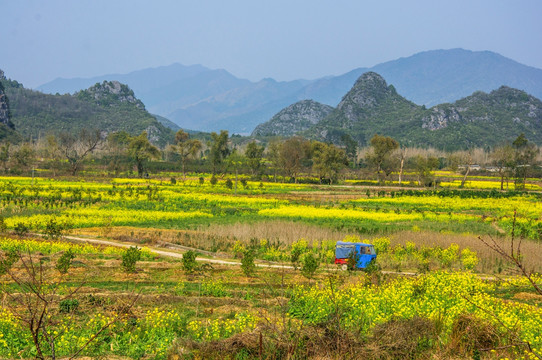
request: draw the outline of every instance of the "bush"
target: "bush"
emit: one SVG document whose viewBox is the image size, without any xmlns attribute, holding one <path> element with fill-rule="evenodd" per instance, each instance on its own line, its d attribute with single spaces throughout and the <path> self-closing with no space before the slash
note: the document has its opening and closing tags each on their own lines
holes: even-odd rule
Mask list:
<svg viewBox="0 0 542 360">
<path fill-rule="evenodd" d="M 59 302 L 59 311 L 62 313 L 69 313 L 77 311 L 79 307 L 79 301 L 76 299 L 66 299 Z"/>
<path fill-rule="evenodd" d="M 135 272 L 136 270 L 136 264 L 141 258 L 141 249 L 136 246 L 132 246 L 126 250 L 123 254 L 122 257 L 122 261 L 121 265 L 125 272 Z"/>
<path fill-rule="evenodd" d="M 308 244 L 306 240 L 302 239 L 301 239 L 291 244 L 291 250 L 290 259 L 295 269 L 297 269 L 298 265 L 298 263 L 302 254 L 308 249 Z"/>
<path fill-rule="evenodd" d="M 199 177 L 199 184 L 202 185 L 203 185 L 205 180 L 204 177 Z"/>
<path fill-rule="evenodd" d="M 308 278 L 312 278 L 314 275 L 319 266 L 319 263 L 315 256 L 311 253 L 307 253 L 303 256 L 302 263 L 302 270 L 301 270 L 303 275 Z"/>
<path fill-rule="evenodd" d="M 196 251 L 190 250 L 183 254 L 182 260 L 182 264 L 183 270 L 187 273 L 191 273 L 195 272 L 198 268 L 198 264 L 196 260 L 198 254 Z"/>
<path fill-rule="evenodd" d="M 227 179 L 225 182 L 225 186 L 229 189 L 232 189 L 233 187 L 233 183 L 231 179 Z"/>
<path fill-rule="evenodd" d="M 175 177 L 171 177 L 170 182 L 172 185 L 175 185 L 177 182 Z"/>
<path fill-rule="evenodd" d="M 56 267 L 56 268 L 60 273 L 65 274 L 68 272 L 69 268 L 71 265 L 72 260 L 75 258 L 75 254 L 73 253 L 72 249 L 69 249 L 61 255 L 57 262 Z"/>
<path fill-rule="evenodd" d="M 56 219 L 54 218 L 50 218 L 46 225 L 44 231 L 46 239 L 47 238 L 53 239 L 57 239 L 61 238 L 64 232 L 67 228 L 67 224 L 58 223 Z"/>
<path fill-rule="evenodd" d="M 243 258 L 241 260 L 241 266 L 243 273 L 247 276 L 252 276 L 255 272 L 256 267 L 254 261 L 254 251 L 250 249 L 246 249 L 243 254 Z"/>
<path fill-rule="evenodd" d="M 217 184 L 218 181 L 215 175 L 213 175 L 210 180 L 210 184 L 213 186 Z"/>
<path fill-rule="evenodd" d="M 18 236 L 23 236 L 27 234 L 29 232 L 30 228 L 23 222 L 18 222 L 15 226 L 14 228 L 15 232 Z"/>
<path fill-rule="evenodd" d="M 357 265 L 359 261 L 359 253 L 356 251 L 351 251 L 347 260 L 347 269 L 351 271 L 355 270 L 357 269 Z"/>
</svg>

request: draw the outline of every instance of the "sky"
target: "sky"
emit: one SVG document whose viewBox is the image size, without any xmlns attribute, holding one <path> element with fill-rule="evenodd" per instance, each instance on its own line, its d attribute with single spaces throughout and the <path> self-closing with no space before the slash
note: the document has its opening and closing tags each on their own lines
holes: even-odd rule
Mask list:
<svg viewBox="0 0 542 360">
<path fill-rule="evenodd" d="M 0 67 L 8 77 L 23 83 L 26 87 L 34 88 L 56 78 L 89 77 L 114 73 L 125 73 L 146 68 L 180 63 L 185 65 L 200 64 L 213 69 L 225 69 L 238 77 L 255 81 L 269 77 L 279 80 L 313 79 L 329 75 L 338 75 L 359 67 L 367 67 L 427 50 L 461 48 L 472 50 L 490 50 L 529 66 L 542 68 L 542 1 L 538 0 L 363 0 L 336 0 L 332 1 L 310 0 L 152 0 L 0 0 Z"/>
</svg>

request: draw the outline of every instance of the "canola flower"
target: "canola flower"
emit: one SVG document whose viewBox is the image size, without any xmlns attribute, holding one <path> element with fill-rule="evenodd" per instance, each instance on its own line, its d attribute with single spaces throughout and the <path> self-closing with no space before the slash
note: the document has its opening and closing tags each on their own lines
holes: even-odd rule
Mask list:
<svg viewBox="0 0 542 360">
<path fill-rule="evenodd" d="M 75 254 L 96 254 L 98 253 L 112 255 L 122 255 L 126 249 L 112 246 L 97 246 L 89 244 L 82 244 L 59 241 L 40 240 L 30 239 L 15 239 L 7 237 L 0 237 L 0 250 L 7 251 L 19 251 L 35 253 L 36 251 L 47 255 L 70 250 Z M 152 252 L 147 248 L 143 247 L 141 251 L 142 256 L 146 258 L 152 258 L 153 256 Z"/>
<path fill-rule="evenodd" d="M 414 279 L 400 278 L 382 286 L 367 285 L 352 285 L 332 290 L 327 286 L 299 287 L 294 290 L 290 303 L 290 315 L 301 319 L 310 324 L 325 323 L 338 307 L 343 315 L 340 323 L 348 328 L 366 334 L 377 324 L 386 322 L 394 318 L 411 318 L 417 316 L 432 319 L 440 319 L 444 324 L 444 336 L 448 335 L 454 321 L 460 314 L 468 313 L 491 322 L 499 327 L 518 328 L 520 338 L 530 343 L 538 354 L 542 354 L 542 309 L 527 304 L 507 301 L 492 296 L 491 292 L 498 288 L 501 284 L 484 282 L 470 272 L 434 272 Z"/>
<path fill-rule="evenodd" d="M 148 311 L 140 318 L 121 316 L 115 313 L 107 314 L 97 314 L 89 317 L 83 325 L 79 325 L 71 316 L 64 317 L 55 327 L 53 333 L 57 338 L 55 345 L 57 356 L 67 356 L 72 354 L 102 329 L 107 326 L 89 346 L 83 351 L 82 355 L 92 356 L 109 354 L 140 358 L 166 359 L 168 350 L 172 343 L 180 336 L 188 336 L 198 340 L 210 340 L 228 337 L 236 333 L 253 330 L 259 320 L 256 316 L 246 313 L 237 314 L 234 319 L 218 319 L 206 321 L 193 321 L 187 324 L 181 315 L 174 311 L 168 311 L 155 308 Z M 32 340 L 25 330 L 11 313 L 5 309 L 0 308 L 0 358 L 32 357 Z"/>
</svg>

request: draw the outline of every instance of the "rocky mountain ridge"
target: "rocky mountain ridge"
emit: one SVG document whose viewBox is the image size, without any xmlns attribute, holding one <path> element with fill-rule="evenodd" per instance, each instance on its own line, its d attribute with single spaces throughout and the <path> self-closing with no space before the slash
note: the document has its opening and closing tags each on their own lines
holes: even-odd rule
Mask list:
<svg viewBox="0 0 542 360">
<path fill-rule="evenodd" d="M 279 136 L 288 137 L 308 129 L 322 120 L 333 111 L 333 107 L 316 102 L 312 100 L 302 100 L 285 108 L 275 115 L 268 121 L 262 124 L 258 125 L 252 133 L 252 136 Z"/>
<path fill-rule="evenodd" d="M 453 103 L 444 103 L 428 109 L 409 101 L 397 93 L 393 85 L 388 85 L 382 76 L 373 72 L 367 72 L 361 76 L 335 109 L 326 117 L 306 131 L 299 133 L 308 137 L 340 144 L 344 135 L 348 134 L 362 145 L 367 145 L 371 137 L 375 134 L 390 136 L 407 146 L 431 146 L 442 149 L 451 150 L 490 146 L 506 142 L 510 142 L 523 132 L 532 142 L 542 145 L 542 101 L 523 91 L 504 86 L 489 93 L 478 91 Z"/>
<path fill-rule="evenodd" d="M 309 99 L 332 106 L 337 106 L 344 95 L 364 72 L 371 71 L 380 74 L 395 86 L 398 92 L 414 103 L 429 106 L 456 101 L 478 90 L 489 92 L 503 85 L 522 90 L 542 99 L 542 70 L 523 65 L 495 53 L 487 51 L 472 51 L 461 49 L 427 51 L 377 65 L 371 68 L 359 68 L 337 76 L 328 76 L 314 80 L 297 80 L 280 82 L 269 79 L 254 82 L 238 78 L 224 70 L 211 70 L 200 65 L 184 66 L 179 64 L 133 72 L 129 74 L 114 74 L 91 79 L 58 79 L 37 89 L 52 93 L 75 92 L 102 80 L 117 80 L 128 84 L 151 112 L 168 118 L 183 128 L 208 131 L 228 130 L 232 133 L 248 134 L 260 124 L 266 121 L 283 108 L 298 101 Z"/>
</svg>

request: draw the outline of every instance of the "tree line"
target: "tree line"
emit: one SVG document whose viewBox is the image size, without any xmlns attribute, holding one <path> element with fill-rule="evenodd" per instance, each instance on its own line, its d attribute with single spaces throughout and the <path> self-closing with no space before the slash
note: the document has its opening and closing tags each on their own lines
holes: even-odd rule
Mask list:
<svg viewBox="0 0 542 360">
<path fill-rule="evenodd" d="M 97 130 L 83 130 L 77 134 L 69 133 L 50 135 L 36 141 L 14 145 L 7 142 L 0 144 L 0 166 L 4 173 L 21 173 L 37 167 L 51 171 L 53 175 L 62 174 L 76 175 L 83 167 L 98 168 L 116 175 L 123 172 L 134 172 L 141 178 L 154 171 L 169 171 L 180 172 L 184 181 L 187 171 L 209 173 L 219 177 L 228 174 L 244 174 L 256 179 L 264 177 L 275 180 L 298 182 L 301 177 L 311 177 L 320 183 L 333 184 L 344 178 L 376 179 L 380 183 L 395 181 L 402 186 L 408 169 L 410 181 L 414 178 L 419 186 L 436 186 L 433 170 L 445 168 L 463 173 L 462 186 L 466 181 L 468 176 L 481 165 L 501 178 L 501 190 L 506 182 L 513 180 L 515 188 L 523 188 L 528 177 L 540 175 L 540 149 L 522 134 L 511 143 L 488 149 L 472 149 L 450 153 L 445 153 L 429 149 L 407 148 L 391 137 L 376 134 L 371 139 L 367 148 L 360 149 L 355 142 L 343 138 L 343 147 L 297 136 L 285 139 L 276 138 L 264 143 L 254 139 L 241 142 L 224 130 L 211 133 L 207 139 L 195 138 L 182 129 L 175 134 L 175 142 L 161 149 L 154 145 L 145 131 L 134 137 L 123 131 L 105 134 Z"/>
</svg>

